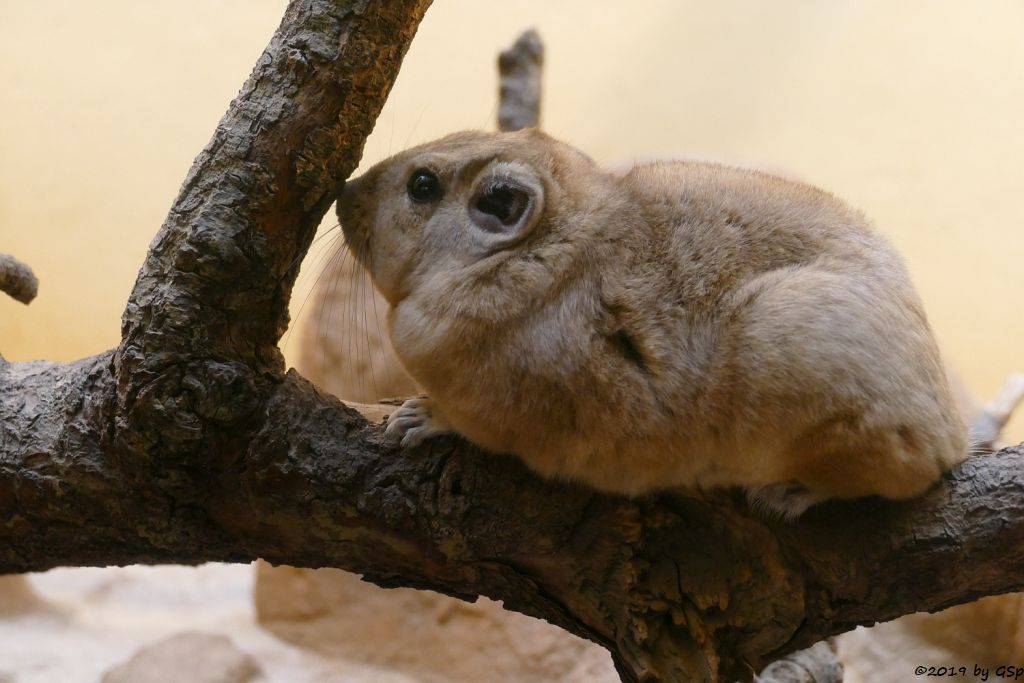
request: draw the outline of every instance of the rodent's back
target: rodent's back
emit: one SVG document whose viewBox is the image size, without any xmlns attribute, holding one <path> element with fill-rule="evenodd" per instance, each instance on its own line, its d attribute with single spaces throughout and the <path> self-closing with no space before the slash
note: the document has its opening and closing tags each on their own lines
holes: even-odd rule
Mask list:
<svg viewBox="0 0 1024 683">
<path fill-rule="evenodd" d="M 645 164 L 635 167 L 620 180 L 663 248 L 657 252 L 665 255 L 679 271 L 672 284 L 690 307 L 713 306 L 753 275 L 777 269 L 805 265 L 817 260 L 829 260 L 833 267 L 858 267 L 873 263 L 903 273 L 902 265 L 887 243 L 870 226 L 865 217 L 829 193 L 810 185 L 757 171 L 702 162 L 674 161 Z"/>
<path fill-rule="evenodd" d="M 774 454 L 766 459 L 786 465 L 771 476 L 799 480 L 811 478 L 831 496 L 879 493 L 896 497 L 913 495 L 966 455 L 965 429 L 951 396 L 939 355 L 920 301 L 899 256 L 862 216 L 831 195 L 812 186 L 753 171 L 692 162 L 675 162 L 638 167 L 622 179 L 639 198 L 653 230 L 663 232 L 666 292 L 679 292 L 679 304 L 711 329 L 705 334 L 716 341 L 705 368 L 707 389 L 694 405 L 706 425 L 727 437 L 718 446 Z"/>
</svg>

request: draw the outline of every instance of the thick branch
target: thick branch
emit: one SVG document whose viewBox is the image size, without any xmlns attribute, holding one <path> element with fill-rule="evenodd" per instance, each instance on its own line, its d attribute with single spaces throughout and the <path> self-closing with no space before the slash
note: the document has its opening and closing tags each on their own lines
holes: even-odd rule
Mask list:
<svg viewBox="0 0 1024 683">
<path fill-rule="evenodd" d="M 278 374 L 283 366 L 276 343 L 287 324 L 287 302 L 300 259 L 344 179 L 353 171 L 429 0 L 345 2 L 341 0 L 292 0 L 280 27 L 207 146 L 194 163 L 148 255 L 133 292 L 123 320 L 123 341 L 117 360 L 122 374 L 158 373 L 192 355 L 233 357 L 260 371 Z"/>
<path fill-rule="evenodd" d="M 381 585 L 426 587 L 467 598 L 483 593 L 610 647 L 626 680 L 701 680 L 717 675 L 740 678 L 787 653 L 854 626 L 1024 587 L 1024 450 L 1014 449 L 969 461 L 927 496 L 907 504 L 866 501 L 826 504 L 794 525 L 766 521 L 749 511 L 740 496 L 725 494 L 699 499 L 669 495 L 633 501 L 596 494 L 578 487 L 539 481 L 514 459 L 484 454 L 461 442 L 443 438 L 413 452 L 396 453 L 382 443 L 380 429 L 292 373 L 271 392 L 253 439 L 227 469 L 198 478 L 185 467 L 168 466 L 144 480 L 133 464 L 107 454 L 114 383 L 108 354 L 69 365 L 15 364 L 3 369 L 3 465 L 0 471 L 1 572 L 40 570 L 54 566 L 140 562 L 247 561 L 258 557 L 299 566 L 333 566 L 360 572 Z M 193 494 L 183 499 L 169 495 L 163 479 L 192 481 Z"/>
<path fill-rule="evenodd" d="M 749 511 L 740 496 L 724 493 L 698 499 L 671 495 L 632 500 L 599 495 L 579 487 L 540 481 L 512 459 L 480 453 L 461 441 L 440 438 L 412 452 L 394 452 L 381 441 L 381 429 L 292 373 L 285 376 L 275 341 L 283 328 L 295 264 L 342 179 L 350 172 L 425 6 L 425 0 L 293 0 L 277 34 L 195 165 L 148 256 L 124 316 L 122 345 L 111 352 L 69 364 L 0 362 L 0 572 L 24 572 L 57 566 L 151 562 L 248 561 L 258 557 L 299 566 L 332 566 L 358 571 L 379 584 L 427 587 L 467 598 L 483 593 L 608 646 L 625 680 L 683 681 L 744 677 L 771 661 L 856 624 L 1024 587 L 1024 453 L 1019 448 L 970 461 L 922 500 L 897 505 L 874 501 L 825 505 L 793 525 L 765 521 Z"/>
<path fill-rule="evenodd" d="M 134 457 L 167 463 L 189 461 L 196 473 L 230 467 L 260 419 L 260 409 L 285 369 L 277 342 L 286 327 L 288 299 L 302 258 L 322 217 L 357 162 L 429 0 L 292 0 L 274 37 L 193 167 L 150 249 L 123 317 L 121 345 L 113 357 L 117 388 L 117 446 Z"/>
<path fill-rule="evenodd" d="M 529 127 L 538 127 L 540 123 L 542 73 L 544 49 L 538 34 L 532 29 L 524 32 L 511 47 L 501 53 L 498 60 L 498 65 L 500 78 L 499 95 L 498 128 L 502 131 L 513 131 Z"/>
</svg>

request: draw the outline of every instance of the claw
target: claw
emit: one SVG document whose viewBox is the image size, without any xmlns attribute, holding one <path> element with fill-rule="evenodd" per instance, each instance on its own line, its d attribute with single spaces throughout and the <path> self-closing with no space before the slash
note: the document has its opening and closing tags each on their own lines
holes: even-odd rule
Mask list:
<svg viewBox="0 0 1024 683">
<path fill-rule="evenodd" d="M 433 435 L 450 432 L 449 426 L 432 411 L 432 403 L 428 398 L 417 397 L 408 399 L 395 411 L 388 418 L 384 436 L 393 442 L 399 442 L 401 446 L 409 448 L 417 446 Z"/>
</svg>

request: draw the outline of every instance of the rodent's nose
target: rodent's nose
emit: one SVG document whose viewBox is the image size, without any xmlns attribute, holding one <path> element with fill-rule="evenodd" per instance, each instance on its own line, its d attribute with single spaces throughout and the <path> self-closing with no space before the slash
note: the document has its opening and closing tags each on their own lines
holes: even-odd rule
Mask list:
<svg viewBox="0 0 1024 683">
<path fill-rule="evenodd" d="M 337 214 L 344 225 L 344 216 L 351 216 L 353 211 L 356 200 L 360 193 L 360 188 L 363 183 L 363 176 L 346 181 L 337 201 Z"/>
<path fill-rule="evenodd" d="M 350 195 L 358 193 L 360 185 L 362 184 L 364 176 L 360 176 L 355 178 L 351 178 L 345 181 L 341 196 Z"/>
</svg>

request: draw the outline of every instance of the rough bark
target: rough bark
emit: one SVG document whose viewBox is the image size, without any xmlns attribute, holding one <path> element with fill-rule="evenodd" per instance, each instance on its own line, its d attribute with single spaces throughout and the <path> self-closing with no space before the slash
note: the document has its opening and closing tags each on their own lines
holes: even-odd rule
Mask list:
<svg viewBox="0 0 1024 683">
<path fill-rule="evenodd" d="M 0 292 L 4 292 L 21 303 L 28 304 L 34 299 L 38 291 L 38 281 L 33 272 L 28 266 L 8 254 L 0 254 Z"/>
<path fill-rule="evenodd" d="M 920 500 L 899 504 L 871 501 L 826 504 L 794 525 L 762 519 L 729 491 L 700 498 L 669 494 L 633 500 L 596 494 L 581 487 L 541 481 L 514 459 L 486 454 L 454 438 L 439 438 L 411 451 L 396 451 L 382 441 L 380 427 L 284 368 L 277 346 L 297 263 L 340 183 L 351 172 L 428 0 L 368 1 L 292 0 L 280 29 L 190 173 L 144 264 L 123 319 L 123 341 L 116 350 L 67 364 L 0 362 L 0 573 L 33 571 L 63 565 L 266 560 L 298 566 L 345 568 L 381 585 L 429 588 L 471 600 L 480 594 L 503 600 L 508 608 L 540 617 L 609 647 L 624 681 L 684 681 L 747 678 L 768 663 L 852 626 L 1024 587 L 1024 451 L 1018 448 L 970 460 Z"/>
<path fill-rule="evenodd" d="M 292 373 L 271 385 L 246 446 L 213 470 L 166 462 L 157 468 L 116 447 L 116 387 L 109 353 L 71 364 L 25 363 L 4 366 L 2 466 L 0 489 L 4 547 L 0 571 L 38 570 L 60 565 L 267 560 L 301 566 L 335 566 L 359 572 L 380 585 L 430 588 L 469 599 L 480 593 L 504 600 L 507 607 L 546 619 L 610 647 L 626 680 L 707 680 L 715 676 L 742 677 L 785 654 L 857 625 L 1024 587 L 1024 451 L 1018 448 L 970 460 L 924 498 L 903 504 L 869 500 L 828 504 L 792 525 L 760 519 L 738 496 L 724 493 L 701 499 L 667 495 L 633 501 L 539 480 L 513 459 L 481 453 L 455 439 L 439 439 L 413 452 L 396 452 L 382 442 L 380 428 Z"/>
</svg>

